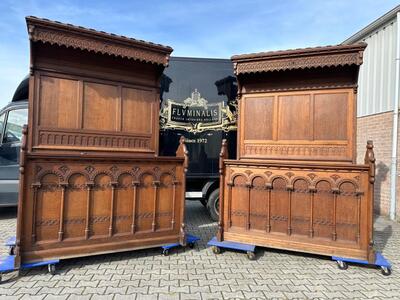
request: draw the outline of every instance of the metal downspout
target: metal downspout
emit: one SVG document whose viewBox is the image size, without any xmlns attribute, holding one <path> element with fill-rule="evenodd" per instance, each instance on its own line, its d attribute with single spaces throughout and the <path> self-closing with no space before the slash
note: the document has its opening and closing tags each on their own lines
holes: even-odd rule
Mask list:
<svg viewBox="0 0 400 300">
<path fill-rule="evenodd" d="M 395 90 L 395 95 L 393 113 L 393 124 L 392 147 L 391 174 L 390 187 L 390 219 L 395 220 L 396 216 L 396 203 L 397 197 L 396 193 L 397 183 L 397 156 L 398 134 L 398 123 L 399 101 L 399 94 L 400 68 L 400 12 L 397 12 L 397 21 L 396 60 Z"/>
</svg>

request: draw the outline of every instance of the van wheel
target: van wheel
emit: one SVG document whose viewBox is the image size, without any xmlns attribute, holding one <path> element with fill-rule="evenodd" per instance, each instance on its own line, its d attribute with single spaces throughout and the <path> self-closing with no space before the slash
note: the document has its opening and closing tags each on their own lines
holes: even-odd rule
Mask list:
<svg viewBox="0 0 400 300">
<path fill-rule="evenodd" d="M 219 219 L 219 189 L 215 189 L 210 195 L 207 202 L 207 208 L 209 212 L 210 216 L 213 221 L 218 221 Z"/>
</svg>

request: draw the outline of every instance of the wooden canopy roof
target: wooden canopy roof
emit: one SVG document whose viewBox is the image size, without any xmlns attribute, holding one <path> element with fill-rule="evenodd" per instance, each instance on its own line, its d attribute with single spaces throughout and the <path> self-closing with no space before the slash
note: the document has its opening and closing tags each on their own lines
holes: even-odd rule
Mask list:
<svg viewBox="0 0 400 300">
<path fill-rule="evenodd" d="M 169 55 L 173 50 L 171 47 L 126 37 L 86 28 L 40 18 L 30 16 L 26 18 L 29 36 L 31 42 L 38 42 L 78 49 L 119 57 L 131 59 L 166 66 L 168 65 Z"/>
<path fill-rule="evenodd" d="M 342 45 L 319 47 L 299 49 L 280 51 L 275 51 L 247 54 L 231 56 L 231 59 L 234 64 L 235 75 L 243 74 L 267 72 L 311 68 L 336 66 L 353 65 L 361 65 L 363 52 L 367 45 L 364 43 L 357 43 L 359 44 L 347 45 Z"/>
</svg>

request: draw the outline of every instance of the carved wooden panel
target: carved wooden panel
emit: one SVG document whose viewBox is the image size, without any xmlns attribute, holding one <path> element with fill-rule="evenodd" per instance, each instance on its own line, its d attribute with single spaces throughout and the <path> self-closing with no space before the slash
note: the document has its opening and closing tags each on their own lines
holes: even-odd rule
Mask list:
<svg viewBox="0 0 400 300">
<path fill-rule="evenodd" d="M 327 160 L 349 162 L 354 161 L 354 104 L 353 89 L 341 89 L 337 90 L 324 90 L 254 94 L 243 95 L 240 105 L 241 114 L 239 127 L 240 131 L 239 158 L 268 159 L 311 160 L 323 161 Z"/>
<path fill-rule="evenodd" d="M 84 255 L 116 249 L 129 249 L 140 248 L 143 240 L 150 241 L 155 246 L 171 242 L 178 242 L 182 240 L 181 227 L 183 223 L 184 197 L 183 158 L 129 160 L 124 162 L 115 161 L 106 162 L 86 160 L 58 160 L 50 158 L 46 160 L 40 159 L 31 159 L 27 167 L 24 191 L 25 202 L 22 214 L 24 235 L 21 242 L 20 251 L 26 261 L 55 257 L 61 258 L 70 256 L 71 251 Z"/>
<path fill-rule="evenodd" d="M 305 164 L 253 163 L 246 161 L 225 160 L 224 181 L 223 211 L 222 218 L 223 230 L 222 235 L 224 240 L 249 243 L 260 246 L 282 248 L 291 250 L 304 251 L 327 255 L 334 255 L 364 259 L 369 259 L 373 253 L 370 244 L 372 237 L 372 228 L 367 226 L 372 220 L 372 193 L 370 189 L 369 165 L 350 165 L 329 164 L 309 165 Z"/>
<path fill-rule="evenodd" d="M 117 83 L 102 83 L 83 80 L 78 77 L 48 73 L 41 75 L 39 71 L 37 78 L 39 83 L 37 93 L 40 99 L 34 107 L 37 113 L 34 115 L 38 130 L 34 132 L 35 138 L 34 148 L 42 150 L 55 150 L 68 148 L 72 150 L 90 150 L 96 148 L 103 151 L 118 151 L 147 153 L 155 153 L 155 146 L 158 142 L 158 134 L 155 134 L 158 109 L 158 103 L 155 89 L 127 87 Z"/>
</svg>

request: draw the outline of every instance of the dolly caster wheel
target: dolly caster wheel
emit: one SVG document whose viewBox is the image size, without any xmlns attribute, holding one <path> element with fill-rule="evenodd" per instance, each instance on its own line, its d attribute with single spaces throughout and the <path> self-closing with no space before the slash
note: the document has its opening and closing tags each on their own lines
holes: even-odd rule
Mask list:
<svg viewBox="0 0 400 300">
<path fill-rule="evenodd" d="M 195 246 L 195 244 L 193 243 L 189 243 L 188 245 L 190 249 L 193 249 Z"/>
<path fill-rule="evenodd" d="M 381 272 L 384 276 L 388 276 L 391 275 L 392 271 L 391 273 L 391 268 L 387 267 L 381 267 Z"/>
<path fill-rule="evenodd" d="M 8 254 L 10 255 L 14 255 L 15 253 L 15 246 L 10 246 L 8 250 Z"/>
<path fill-rule="evenodd" d="M 212 252 L 215 254 L 220 254 L 222 252 L 220 247 L 216 246 L 213 246 L 212 248 Z"/>
<path fill-rule="evenodd" d="M 247 258 L 250 260 L 255 260 L 256 256 L 254 252 L 250 251 L 246 251 L 248 252 L 245 254 L 247 254 Z"/>
<path fill-rule="evenodd" d="M 169 250 L 168 249 L 164 249 L 162 253 L 164 256 L 168 256 L 169 254 Z"/>
<path fill-rule="evenodd" d="M 48 267 L 48 271 L 51 275 L 55 275 L 56 273 L 56 268 L 54 264 L 49 264 Z"/>
<path fill-rule="evenodd" d="M 342 261 L 337 261 L 338 268 L 341 270 L 347 270 L 348 268 L 348 264 L 346 262 Z"/>
</svg>

